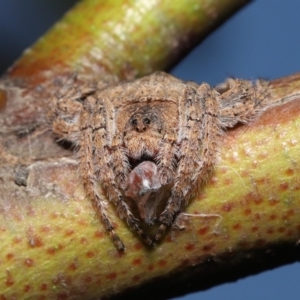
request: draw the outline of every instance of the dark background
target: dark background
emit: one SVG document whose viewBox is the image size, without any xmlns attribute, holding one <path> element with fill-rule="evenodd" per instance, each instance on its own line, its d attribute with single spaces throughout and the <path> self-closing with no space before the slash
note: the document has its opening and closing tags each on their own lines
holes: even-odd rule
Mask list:
<svg viewBox="0 0 300 300">
<path fill-rule="evenodd" d="M 253 79 L 260 77 L 270 79 L 284 76 L 300 71 L 300 0 L 256 0 L 239 12 L 209 37 L 178 65 L 171 72 L 180 78 L 200 82 L 204 81 L 214 85 L 222 81 L 229 76 Z M 0 0 L 0 74 L 8 67 L 21 55 L 22 51 L 33 43 L 77 1 L 71 0 L 12 0 Z M 263 300 L 269 299 L 276 300 L 286 299 L 293 300 L 300 300 L 300 263 L 295 263 L 243 279 L 235 283 L 224 284 L 204 292 L 195 293 L 181 298 L 188 300 L 197 299 L 206 300 L 215 299 L 246 300 L 250 299 Z"/>
</svg>

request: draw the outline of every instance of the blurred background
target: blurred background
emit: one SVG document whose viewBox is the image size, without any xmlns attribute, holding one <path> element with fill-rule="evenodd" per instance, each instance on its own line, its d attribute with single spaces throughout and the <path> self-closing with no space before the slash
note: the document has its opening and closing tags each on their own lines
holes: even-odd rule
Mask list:
<svg viewBox="0 0 300 300">
<path fill-rule="evenodd" d="M 300 71 L 300 0 L 256 0 L 240 11 L 211 35 L 174 68 L 171 73 L 183 79 L 196 81 L 200 83 L 204 81 L 212 85 L 222 82 L 226 77 L 231 76 L 249 79 L 261 78 L 272 79 L 288 75 Z M 2 73 L 20 56 L 23 51 L 38 39 L 42 35 L 77 1 L 73 0 L 25 0 L 0 0 L 0 73 Z M 187 295 L 177 299 L 191 300 L 195 299 L 208 300 L 216 299 L 245 300 L 251 299 L 262 300 L 270 299 L 275 300 L 289 299 L 290 300 L 300 300 L 300 263 L 294 263 L 231 283 L 221 285 L 205 291 Z"/>
</svg>

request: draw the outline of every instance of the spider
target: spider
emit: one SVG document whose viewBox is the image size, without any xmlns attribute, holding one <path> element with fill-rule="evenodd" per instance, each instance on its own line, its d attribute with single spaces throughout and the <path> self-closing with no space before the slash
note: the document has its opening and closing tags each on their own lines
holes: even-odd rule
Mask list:
<svg viewBox="0 0 300 300">
<path fill-rule="evenodd" d="M 267 82 L 261 80 L 254 83 L 245 80 L 231 79 L 214 89 L 205 83 L 198 85 L 193 82 L 185 82 L 163 72 L 157 72 L 143 78 L 102 89 L 68 86 L 64 88 L 61 95 L 53 98 L 51 115 L 52 127 L 55 134 L 77 145 L 82 181 L 87 195 L 92 201 L 106 230 L 117 249 L 122 251 L 126 248 L 118 236 L 105 208 L 105 202 L 98 193 L 97 185 L 99 181 L 105 189 L 108 199 L 114 203 L 120 218 L 125 219 L 129 227 L 133 231 L 148 245 L 152 245 L 160 241 L 168 228 L 205 183 L 213 169 L 224 128 L 231 127 L 240 122 L 245 123 L 250 121 L 267 106 L 270 91 Z M 128 179 L 137 166 L 147 162 L 156 168 L 150 175 L 150 179 L 157 179 L 159 184 L 154 189 L 159 195 L 161 187 L 167 187 L 166 200 L 163 208 L 157 218 L 148 220 L 148 224 L 157 223 L 157 229 L 152 238 L 142 229 L 141 222 L 134 214 L 124 195 L 132 183 Z M 143 185 L 147 187 L 148 181 Z"/>
</svg>

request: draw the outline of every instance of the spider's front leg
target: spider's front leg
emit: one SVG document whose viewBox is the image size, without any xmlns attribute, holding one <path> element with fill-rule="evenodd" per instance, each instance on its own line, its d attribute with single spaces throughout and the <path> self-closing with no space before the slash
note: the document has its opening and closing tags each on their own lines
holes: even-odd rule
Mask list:
<svg viewBox="0 0 300 300">
<path fill-rule="evenodd" d="M 220 118 L 221 126 L 225 128 L 228 127 L 232 127 L 238 123 L 249 123 L 267 107 L 271 105 L 268 100 L 271 98 L 271 90 L 267 81 L 259 80 L 254 83 L 250 82 L 252 81 L 237 79 L 228 79 L 226 82 L 216 87 L 217 90 L 221 92 L 220 99 Z"/>
<path fill-rule="evenodd" d="M 49 113 L 49 118 L 52 123 L 52 131 L 62 139 L 70 141 L 79 147 L 79 153 L 81 177 L 83 181 L 84 189 L 87 194 L 93 201 L 106 230 L 107 230 L 117 249 L 121 250 L 125 249 L 124 245 L 115 232 L 112 224 L 108 217 L 105 206 L 105 202 L 99 195 L 97 191 L 93 155 L 93 133 L 94 127 L 91 117 L 95 104 L 95 99 L 89 95 L 94 91 L 88 87 L 80 89 L 77 89 L 75 85 L 66 85 L 60 90 L 60 94 L 53 97 L 51 109 Z"/>
<path fill-rule="evenodd" d="M 106 204 L 105 199 L 101 198 L 98 192 L 97 184 L 98 176 L 101 178 L 102 172 L 107 172 L 107 168 L 109 168 L 109 164 L 107 156 L 103 152 L 104 156 L 99 156 L 99 149 L 97 152 L 97 147 L 104 148 L 103 141 L 106 137 L 105 127 L 106 127 L 104 116 L 103 106 L 97 106 L 97 100 L 92 96 L 90 96 L 85 99 L 83 109 L 80 118 L 80 128 L 81 134 L 79 155 L 80 159 L 81 175 L 86 193 L 90 197 L 99 216 L 105 228 L 114 244 L 118 250 L 122 251 L 126 248 L 123 243 L 116 233 L 114 227 L 109 218 L 106 209 Z"/>
<path fill-rule="evenodd" d="M 170 133 L 172 134 L 166 134 L 161 142 L 160 147 L 159 154 L 156 158 L 159 168 L 159 179 L 161 184 L 164 185 L 168 184 L 174 180 L 174 173 L 176 166 L 176 158 L 178 150 L 178 146 L 177 148 L 175 133 L 174 134 Z"/>
<path fill-rule="evenodd" d="M 124 245 L 115 232 L 105 209 L 105 201 L 98 196 L 95 180 L 99 181 L 104 188 L 110 201 L 115 204 L 120 217 L 126 221 L 131 230 L 137 233 L 148 245 L 152 245 L 152 240 L 143 232 L 120 191 L 120 185 L 123 185 L 127 178 L 128 168 L 128 164 L 125 152 L 122 150 L 121 143 L 116 136 L 116 132 L 114 132 L 114 109 L 109 100 L 97 99 L 91 96 L 85 102 L 85 108 L 82 115 L 82 131 L 85 133 L 82 137 L 81 154 L 81 161 L 84 177 L 85 187 L 89 195 L 94 202 L 98 213 L 104 225 L 116 247 L 120 250 L 125 250 Z M 117 181 L 116 176 L 120 179 Z"/>
<path fill-rule="evenodd" d="M 155 236 L 156 241 L 160 240 L 168 227 L 172 224 L 178 214 L 188 203 L 191 197 L 197 194 L 199 188 L 203 186 L 208 177 L 209 172 L 211 171 L 215 162 L 216 152 L 222 131 L 219 122 L 219 108 L 218 93 L 212 89 L 206 84 L 201 84 L 196 91 L 193 87 L 186 85 L 185 93 L 179 104 L 179 130 L 177 144 L 178 142 L 178 157 L 179 161 L 176 173 L 175 183 L 171 191 L 171 195 L 167 202 L 166 206 L 159 218 L 159 228 Z"/>
</svg>

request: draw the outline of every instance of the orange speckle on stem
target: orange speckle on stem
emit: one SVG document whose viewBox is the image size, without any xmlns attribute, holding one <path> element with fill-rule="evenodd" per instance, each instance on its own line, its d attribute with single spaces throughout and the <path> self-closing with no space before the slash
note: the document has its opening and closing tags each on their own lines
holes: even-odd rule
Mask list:
<svg viewBox="0 0 300 300">
<path fill-rule="evenodd" d="M 92 281 L 92 276 L 91 276 L 87 275 L 89 276 L 84 277 L 84 282 L 87 283 L 91 283 Z"/>
<path fill-rule="evenodd" d="M 259 228 L 258 226 L 253 226 L 251 229 L 252 232 L 257 232 Z"/>
<path fill-rule="evenodd" d="M 53 219 L 57 219 L 57 218 L 59 215 L 59 213 L 57 212 L 53 212 L 50 214 L 50 218 Z"/>
<path fill-rule="evenodd" d="M 113 253 L 115 254 L 111 255 L 116 258 L 121 258 L 125 256 L 125 252 L 123 251 L 119 252 L 121 251 L 117 251 Z"/>
<path fill-rule="evenodd" d="M 136 275 L 132 277 L 132 280 L 135 282 L 137 282 L 141 280 L 141 276 L 140 275 Z"/>
<path fill-rule="evenodd" d="M 63 229 L 59 226 L 55 226 L 54 230 L 55 232 L 59 232 Z"/>
<path fill-rule="evenodd" d="M 279 200 L 277 199 L 270 199 L 269 202 L 270 205 L 273 206 L 274 206 L 279 203 Z"/>
<path fill-rule="evenodd" d="M 6 278 L 5 283 L 7 287 L 14 285 L 14 280 L 12 275 L 10 271 L 6 270 Z"/>
<path fill-rule="evenodd" d="M 63 249 L 63 247 L 60 243 L 57 247 L 50 247 L 46 249 L 46 253 L 52 255 L 56 254 L 58 251 Z"/>
<path fill-rule="evenodd" d="M 91 251 L 87 251 L 86 253 L 86 257 L 91 258 L 95 256 L 95 252 Z"/>
<path fill-rule="evenodd" d="M 194 250 L 195 246 L 194 244 L 190 243 L 189 243 L 185 245 L 185 250 L 189 251 Z"/>
<path fill-rule="evenodd" d="M 167 261 L 162 259 L 158 261 L 158 264 L 160 267 L 164 267 L 167 263 Z"/>
<path fill-rule="evenodd" d="M 136 266 L 140 265 L 142 261 L 141 260 L 140 258 L 135 258 L 137 259 L 133 259 L 132 264 Z"/>
<path fill-rule="evenodd" d="M 20 244 L 18 243 L 22 242 L 22 238 L 19 236 L 15 236 L 17 237 L 14 237 L 12 241 L 14 245 L 15 244 Z"/>
<path fill-rule="evenodd" d="M 267 158 L 268 157 L 268 153 L 264 151 L 264 152 L 259 153 L 257 156 L 260 160 L 263 160 Z"/>
<path fill-rule="evenodd" d="M 98 231 L 95 232 L 94 235 L 95 238 L 103 238 L 104 234 L 103 232 L 98 230 Z"/>
<path fill-rule="evenodd" d="M 50 225 L 44 225 L 40 227 L 40 232 L 45 233 L 49 233 L 51 228 Z"/>
<path fill-rule="evenodd" d="M 14 254 L 13 253 L 9 253 L 6 255 L 6 259 L 9 260 L 10 260 L 14 258 Z"/>
<path fill-rule="evenodd" d="M 165 242 L 172 243 L 173 241 L 172 236 L 168 235 L 170 236 L 168 236 L 165 238 Z"/>
<path fill-rule="evenodd" d="M 249 216 L 252 212 L 253 211 L 249 208 L 248 208 L 244 210 L 244 215 Z"/>
<path fill-rule="evenodd" d="M 230 178 L 225 178 L 223 182 L 223 185 L 231 185 L 232 183 L 232 179 Z"/>
<path fill-rule="evenodd" d="M 80 208 L 76 208 L 78 209 L 75 209 L 75 213 L 78 215 L 80 215 L 82 211 Z"/>
<path fill-rule="evenodd" d="M 280 233 L 282 233 L 286 231 L 286 228 L 284 227 L 279 227 L 277 231 Z"/>
<path fill-rule="evenodd" d="M 31 287 L 29 284 L 26 284 L 23 289 L 23 290 L 25 293 L 30 291 Z"/>
<path fill-rule="evenodd" d="M 275 220 L 277 218 L 276 214 L 271 214 L 269 218 L 271 220 Z"/>
<path fill-rule="evenodd" d="M 83 219 L 79 219 L 78 222 L 79 225 L 83 227 L 85 227 L 89 224 L 88 223 L 87 221 Z"/>
<path fill-rule="evenodd" d="M 237 158 L 234 156 L 230 156 L 229 158 L 229 162 L 233 164 L 235 164 L 237 162 Z"/>
<path fill-rule="evenodd" d="M 134 246 L 135 251 L 136 250 L 138 250 L 142 249 L 143 245 L 140 243 L 136 243 Z"/>
<path fill-rule="evenodd" d="M 294 214 L 294 210 L 291 209 L 287 211 L 286 212 L 282 217 L 282 221 L 283 219 L 284 221 L 293 216 Z"/>
<path fill-rule="evenodd" d="M 43 291 L 49 290 L 48 289 L 48 285 L 46 283 L 42 283 L 40 286 L 40 290 Z"/>
<path fill-rule="evenodd" d="M 242 241 L 238 243 L 240 247 L 247 248 L 249 248 L 250 243 L 249 242 L 244 240 L 245 241 Z"/>
<path fill-rule="evenodd" d="M 233 207 L 233 203 L 229 202 L 227 203 L 226 203 L 222 206 L 222 210 L 226 212 L 230 212 L 231 211 Z"/>
<path fill-rule="evenodd" d="M 32 267 L 34 264 L 34 260 L 30 258 L 26 258 L 28 259 L 25 259 L 24 264 L 26 267 Z"/>
<path fill-rule="evenodd" d="M 261 204 L 263 201 L 262 197 L 257 193 L 253 192 L 250 192 L 244 196 L 244 201 L 247 203 L 255 202 L 253 203 L 257 204 Z"/>
<path fill-rule="evenodd" d="M 78 266 L 76 262 L 74 262 L 70 264 L 68 268 L 69 270 L 73 271 L 77 270 Z"/>
<path fill-rule="evenodd" d="M 49 254 L 54 255 L 57 251 L 58 250 L 54 247 L 50 247 L 46 249 L 46 252 Z"/>
<path fill-rule="evenodd" d="M 256 220 L 260 220 L 261 218 L 261 214 L 259 213 L 255 213 L 254 217 L 255 217 Z"/>
<path fill-rule="evenodd" d="M 65 232 L 65 236 L 70 236 L 74 234 L 76 232 L 72 229 L 67 229 Z"/>
<path fill-rule="evenodd" d="M 290 168 L 289 168 L 285 171 L 286 175 L 291 176 L 294 174 L 294 170 Z"/>
<path fill-rule="evenodd" d="M 285 191 L 287 190 L 289 186 L 287 182 L 284 182 L 280 184 L 280 190 Z"/>
<path fill-rule="evenodd" d="M 274 233 L 274 229 L 272 228 L 268 228 L 267 230 L 267 234 L 273 234 Z"/>
<path fill-rule="evenodd" d="M 20 215 L 18 212 L 14 211 L 13 213 L 12 211 L 12 216 L 15 221 L 21 221 L 22 219 L 21 213 Z"/>
<path fill-rule="evenodd" d="M 113 272 L 111 273 L 109 273 L 106 277 L 107 279 L 112 280 L 117 278 L 117 273 Z"/>
<path fill-rule="evenodd" d="M 219 172 L 222 174 L 226 174 L 228 172 L 228 168 L 224 167 L 219 167 Z"/>
<path fill-rule="evenodd" d="M 240 230 L 241 228 L 241 224 L 239 223 L 234 224 L 232 227 L 234 230 Z"/>
<path fill-rule="evenodd" d="M 295 213 L 293 209 L 291 209 L 287 211 L 287 216 L 294 216 Z"/>
<path fill-rule="evenodd" d="M 58 293 L 56 299 L 59 300 L 65 300 L 69 299 L 69 297 L 67 293 Z"/>
<path fill-rule="evenodd" d="M 154 266 L 151 264 L 147 267 L 148 271 L 153 271 L 154 270 Z"/>
<path fill-rule="evenodd" d="M 241 177 L 248 178 L 249 176 L 249 170 L 243 170 L 240 174 Z"/>
<path fill-rule="evenodd" d="M 255 180 L 255 184 L 258 185 L 262 185 L 266 184 L 267 180 L 264 176 L 263 178 L 258 178 Z"/>
<path fill-rule="evenodd" d="M 30 248 L 31 246 L 32 248 L 37 247 L 42 247 L 44 245 L 43 241 L 41 237 L 37 235 L 31 235 L 28 240 L 28 244 Z"/>
<path fill-rule="evenodd" d="M 262 197 L 256 194 L 254 198 L 253 197 L 254 203 L 258 205 L 262 203 L 263 201 Z"/>
<path fill-rule="evenodd" d="M 214 246 L 214 244 L 212 243 L 205 245 L 202 247 L 202 250 L 206 252 L 211 251 Z"/>
<path fill-rule="evenodd" d="M 207 234 L 207 233 L 209 229 L 208 227 L 203 227 L 199 229 L 198 232 L 199 235 L 203 235 Z"/>
<path fill-rule="evenodd" d="M 87 239 L 85 237 L 81 237 L 80 239 L 80 243 L 83 244 L 87 244 Z"/>
<path fill-rule="evenodd" d="M 31 217 L 36 216 L 36 211 L 31 207 L 27 207 L 27 216 Z"/>
<path fill-rule="evenodd" d="M 99 277 L 94 278 L 96 279 L 95 282 L 96 285 L 99 286 L 102 284 L 102 279 Z"/>
<path fill-rule="evenodd" d="M 265 239 L 259 239 L 255 242 L 255 246 L 259 248 L 265 246 L 267 242 L 266 241 Z"/>
<path fill-rule="evenodd" d="M 210 185 L 215 186 L 217 185 L 218 181 L 216 177 L 214 176 L 213 176 L 210 181 Z"/>
</svg>

